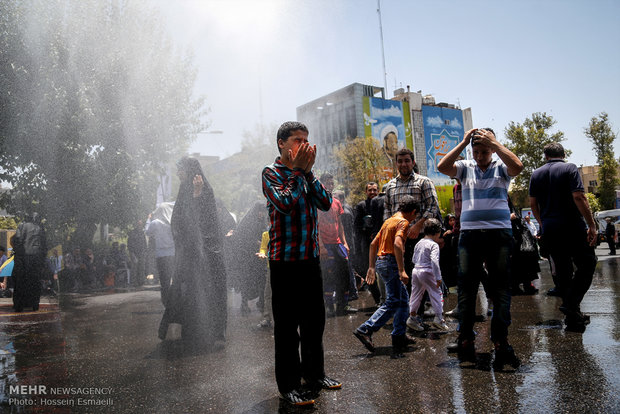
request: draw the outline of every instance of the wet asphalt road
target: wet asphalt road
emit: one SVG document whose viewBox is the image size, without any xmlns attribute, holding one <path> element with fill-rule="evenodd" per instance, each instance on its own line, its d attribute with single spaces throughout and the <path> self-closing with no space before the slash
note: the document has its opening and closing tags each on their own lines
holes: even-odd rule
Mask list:
<svg viewBox="0 0 620 414">
<path fill-rule="evenodd" d="M 391 359 L 389 330 L 380 330 L 373 337 L 378 349 L 371 357 L 352 334 L 353 330 L 370 315 L 370 297 L 366 291 L 353 304 L 363 309 L 358 314 L 327 319 L 324 339 L 327 374 L 343 381 L 343 390 L 323 393 L 313 408 L 293 408 L 280 401 L 276 389 L 273 365 L 273 338 L 270 330 L 256 327 L 261 317 L 251 302 L 252 313 L 246 317 L 240 315 L 238 295 L 230 294 L 228 342 L 225 348 L 201 354 L 187 353 L 178 343 L 160 341 L 157 337 L 157 327 L 163 311 L 158 291 L 152 288 L 131 292 L 64 295 L 59 305 L 52 300 L 37 312 L 13 313 L 8 299 L 0 300 L 0 412 L 177 413 L 495 413 L 620 413 L 620 323 L 620 256 L 608 257 L 605 249 L 598 249 L 599 262 L 592 287 L 582 303 L 582 310 L 591 316 L 591 323 L 584 334 L 568 333 L 563 330 L 559 299 L 543 294 L 552 284 L 546 261 L 542 264 L 541 279 L 535 282 L 541 294 L 513 297 L 510 341 L 523 364 L 516 370 L 493 372 L 488 320 L 476 323 L 478 364 L 459 364 L 454 354 L 447 354 L 446 345 L 455 339 L 455 334 L 424 333 L 402 360 Z M 446 310 L 455 306 L 456 294 L 446 297 Z M 457 323 L 448 321 L 453 330 Z"/>
</svg>

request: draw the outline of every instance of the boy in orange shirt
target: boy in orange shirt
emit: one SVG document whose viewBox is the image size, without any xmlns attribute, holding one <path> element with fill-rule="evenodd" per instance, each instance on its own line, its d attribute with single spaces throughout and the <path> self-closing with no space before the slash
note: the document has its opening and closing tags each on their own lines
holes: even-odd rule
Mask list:
<svg viewBox="0 0 620 414">
<path fill-rule="evenodd" d="M 353 333 L 371 353 L 375 351 L 372 341 L 372 334 L 378 330 L 394 316 L 392 336 L 393 358 L 400 358 L 404 357 L 403 353 L 408 343 L 413 343 L 413 339 L 408 338 L 406 334 L 406 322 L 409 315 L 409 297 L 405 285 L 409 279 L 405 271 L 403 253 L 409 227 L 409 222 L 415 218 L 420 208 L 412 196 L 404 196 L 400 204 L 398 212 L 384 222 L 380 231 L 370 245 L 369 264 L 366 281 L 369 285 L 375 282 L 375 261 L 376 263 L 376 271 L 385 283 L 386 295 L 386 301 L 370 318 L 356 329 Z"/>
</svg>

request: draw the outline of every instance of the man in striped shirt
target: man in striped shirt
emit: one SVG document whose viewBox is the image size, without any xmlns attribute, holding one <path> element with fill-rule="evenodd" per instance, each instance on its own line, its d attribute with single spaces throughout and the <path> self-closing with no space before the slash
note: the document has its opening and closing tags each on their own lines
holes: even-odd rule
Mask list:
<svg viewBox="0 0 620 414">
<path fill-rule="evenodd" d="M 266 197 L 270 221 L 268 255 L 269 260 L 274 326 L 276 381 L 283 400 L 295 405 L 312 405 L 320 389 L 341 389 L 341 383 L 325 376 L 322 340 L 325 321 L 322 278 L 319 260 L 317 210 L 329 211 L 333 199 L 313 173 L 312 168 L 316 158 L 316 145 L 310 146 L 308 142 L 308 129 L 304 124 L 297 122 L 286 122 L 280 126 L 277 135 L 277 145 L 280 155 L 273 164 L 265 167 L 262 173 L 263 193 Z M 305 379 L 306 387 L 301 389 L 301 378 Z M 301 358 L 299 351 L 301 341 Z"/>
<path fill-rule="evenodd" d="M 458 300 L 460 331 L 457 350 L 460 361 L 476 362 L 474 325 L 476 297 L 485 263 L 488 274 L 488 293 L 494 304 L 494 309 L 491 324 L 491 338 L 495 346 L 494 369 L 502 370 L 504 364 L 509 364 L 516 368 L 520 363 L 507 339 L 510 322 L 510 260 L 512 233 L 508 203 L 508 189 L 511 179 L 522 171 L 523 165 L 517 157 L 497 140 L 491 128 L 467 130 L 463 140 L 440 161 L 437 167 L 439 171 L 460 181 L 462 188 L 462 207 L 460 221 L 461 229 L 458 247 L 459 259 Z M 473 160 L 456 160 L 471 141 Z M 499 160 L 493 160 L 494 152 L 498 155 Z"/>
</svg>

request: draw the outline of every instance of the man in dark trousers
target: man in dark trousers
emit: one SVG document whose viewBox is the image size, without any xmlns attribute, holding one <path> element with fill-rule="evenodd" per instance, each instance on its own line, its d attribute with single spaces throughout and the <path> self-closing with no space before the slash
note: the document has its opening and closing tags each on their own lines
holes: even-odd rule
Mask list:
<svg viewBox="0 0 620 414">
<path fill-rule="evenodd" d="M 616 232 L 615 225 L 612 220 L 610 217 L 606 218 L 606 225 L 605 232 L 607 241 L 610 251 L 610 255 L 616 255 Z"/>
<path fill-rule="evenodd" d="M 564 161 L 565 153 L 561 143 L 552 143 L 545 146 L 544 152 L 547 163 L 534 171 L 531 177 L 529 191 L 531 208 L 536 219 L 541 225 L 540 233 L 543 244 L 547 247 L 555 265 L 557 286 L 562 295 L 563 302 L 559 310 L 565 314 L 565 330 L 574 332 L 583 333 L 590 320 L 589 316 L 581 313 L 580 304 L 591 284 L 597 260 L 594 249 L 597 238 L 597 230 L 577 167 L 573 164 Z"/>
<path fill-rule="evenodd" d="M 324 357 L 322 340 L 325 322 L 325 311 L 323 297 L 323 287 L 319 257 L 317 210 L 328 211 L 332 203 L 332 198 L 312 171 L 316 156 L 316 147 L 308 144 L 308 129 L 304 124 L 297 122 L 284 122 L 277 131 L 277 147 L 281 155 L 272 164 L 265 167 L 262 173 L 263 193 L 266 197 L 270 223 L 268 252 L 274 324 L 276 382 L 282 399 L 293 405 L 311 405 L 321 389 L 339 389 L 343 384 L 326 376 L 324 370 Z M 302 388 L 302 376 L 307 387 Z"/>
<path fill-rule="evenodd" d="M 136 286 L 141 286 L 144 284 L 146 275 L 146 265 L 147 243 L 144 231 L 144 224 L 142 220 L 138 220 L 134 226 L 133 230 L 129 232 L 128 237 L 127 248 L 129 252 L 132 265 L 131 283 Z"/>
<path fill-rule="evenodd" d="M 379 222 L 379 229 L 382 222 L 382 211 L 373 217 L 372 202 L 378 195 L 378 185 L 374 182 L 367 182 L 365 190 L 367 198 L 356 205 L 354 215 L 355 252 L 356 252 L 355 268 L 358 274 L 362 275 L 366 275 L 368 269 L 369 251 L 370 244 L 377 232 L 375 221 Z M 381 303 L 381 296 L 377 281 L 368 287 L 378 307 Z"/>
</svg>

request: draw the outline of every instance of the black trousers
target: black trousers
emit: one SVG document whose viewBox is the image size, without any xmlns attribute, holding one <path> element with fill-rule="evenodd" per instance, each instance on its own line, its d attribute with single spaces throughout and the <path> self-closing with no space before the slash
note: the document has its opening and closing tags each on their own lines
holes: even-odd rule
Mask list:
<svg viewBox="0 0 620 414">
<path fill-rule="evenodd" d="M 557 288 L 563 293 L 563 306 L 572 311 L 579 311 L 581 302 L 591 285 L 597 261 L 594 247 L 588 245 L 586 229 L 579 231 L 553 231 L 545 232 L 543 236 L 544 242 L 548 247 L 556 268 Z"/>
<path fill-rule="evenodd" d="M 161 289 L 161 298 L 164 305 L 166 305 L 168 296 L 168 292 L 171 284 L 172 278 L 174 272 L 175 258 L 174 256 L 165 256 L 156 258 L 156 263 L 158 275 L 160 281 Z"/>
<path fill-rule="evenodd" d="M 322 340 L 325 322 L 325 313 L 323 295 L 323 287 L 319 258 L 311 260 L 297 261 L 270 261 L 270 277 L 272 292 L 272 305 L 274 325 L 275 355 L 275 371 L 278 388 L 281 393 L 287 393 L 300 386 L 302 377 L 308 383 L 324 378 L 324 360 Z"/>
</svg>

